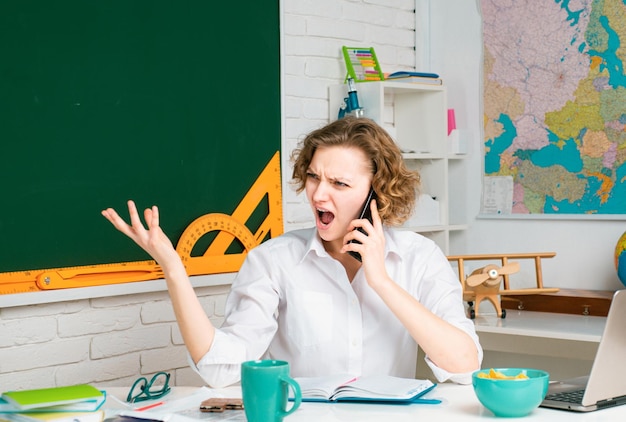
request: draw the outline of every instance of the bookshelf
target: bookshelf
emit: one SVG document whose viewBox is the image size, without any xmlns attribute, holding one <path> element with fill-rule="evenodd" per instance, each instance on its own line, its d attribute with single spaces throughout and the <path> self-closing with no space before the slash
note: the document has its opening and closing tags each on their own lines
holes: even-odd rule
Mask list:
<svg viewBox="0 0 626 422">
<path fill-rule="evenodd" d="M 461 202 L 450 196 L 451 185 L 456 179 L 454 175 L 463 173 L 463 154 L 454 154 L 450 152 L 450 145 L 447 134 L 447 95 L 445 86 L 387 81 L 361 83 L 357 85 L 359 102 L 364 111 L 364 116 L 372 119 L 385 128 L 401 147 L 407 166 L 420 172 L 422 185 L 421 192 L 413 217 L 405 223 L 404 228 L 418 232 L 434 240 L 446 254 L 450 254 L 450 238 L 468 227 Z M 338 110 L 343 100 L 347 95 L 347 87 L 344 83 L 329 86 L 329 116 L 331 120 L 337 119 Z"/>
</svg>

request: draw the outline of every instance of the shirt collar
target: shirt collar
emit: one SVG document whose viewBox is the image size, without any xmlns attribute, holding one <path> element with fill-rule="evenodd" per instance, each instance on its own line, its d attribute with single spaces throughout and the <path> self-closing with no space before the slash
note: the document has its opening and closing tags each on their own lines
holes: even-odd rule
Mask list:
<svg viewBox="0 0 626 422">
<path fill-rule="evenodd" d="M 314 253 L 321 257 L 328 257 L 330 256 L 326 251 L 316 228 L 311 228 L 306 250 L 302 257 L 301 262 L 310 254 Z M 395 237 L 394 234 L 394 230 L 384 227 L 386 251 L 385 256 L 388 256 L 391 252 L 401 258 L 402 255 Z"/>
<path fill-rule="evenodd" d="M 386 258 L 391 253 L 395 254 L 401 258 L 402 256 L 402 252 L 399 246 L 395 235 L 397 232 L 396 230 L 385 227 L 384 229 L 386 249 Z"/>
<path fill-rule="evenodd" d="M 331 256 L 325 250 L 321 239 L 316 228 L 311 228 L 309 238 L 305 252 L 302 257 L 301 262 L 310 254 L 315 254 L 320 257 L 327 257 Z"/>
</svg>

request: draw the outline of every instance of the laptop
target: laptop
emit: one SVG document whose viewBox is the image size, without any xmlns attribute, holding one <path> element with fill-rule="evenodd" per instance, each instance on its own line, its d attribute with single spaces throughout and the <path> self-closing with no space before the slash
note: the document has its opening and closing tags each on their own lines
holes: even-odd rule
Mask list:
<svg viewBox="0 0 626 422">
<path fill-rule="evenodd" d="M 614 295 L 611 303 L 602 337 L 589 375 L 558 382 L 551 382 L 546 397 L 540 406 L 580 412 L 586 412 L 626 404 L 626 290 L 617 290 Z"/>
</svg>

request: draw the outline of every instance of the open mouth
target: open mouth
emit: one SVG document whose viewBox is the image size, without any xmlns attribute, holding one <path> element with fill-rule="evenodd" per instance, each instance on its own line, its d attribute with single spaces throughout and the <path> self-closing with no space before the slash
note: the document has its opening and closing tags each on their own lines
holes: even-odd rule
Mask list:
<svg viewBox="0 0 626 422">
<path fill-rule="evenodd" d="M 334 214 L 331 212 L 325 210 L 319 209 L 317 209 L 318 216 L 319 220 L 323 225 L 327 225 L 331 223 L 334 219 Z"/>
</svg>

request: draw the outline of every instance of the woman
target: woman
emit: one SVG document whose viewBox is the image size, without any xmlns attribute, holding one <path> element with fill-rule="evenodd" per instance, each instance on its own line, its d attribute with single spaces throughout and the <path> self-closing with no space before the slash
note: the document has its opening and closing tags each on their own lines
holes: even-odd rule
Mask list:
<svg viewBox="0 0 626 422">
<path fill-rule="evenodd" d="M 219 387 L 239 381 L 241 361 L 263 358 L 288 360 L 294 377 L 349 373 L 356 375 L 384 374 L 402 377 L 414 377 L 418 344 L 426 354 L 426 361 L 439 381 L 471 382 L 471 372 L 481 367 L 482 351 L 472 323 L 464 314 L 461 285 L 443 253 L 431 240 L 413 232 L 390 228 L 404 222 L 412 212 L 420 176 L 407 170 L 398 147 L 383 129 L 369 119 L 348 117 L 334 122 L 309 134 L 294 153 L 293 179 L 298 192 L 305 191 L 316 222 L 315 228 L 296 230 L 267 241 L 250 251 L 233 284 L 226 305 L 224 325 L 218 329 L 214 327 L 200 306 L 177 252 L 160 228 L 157 206 L 144 211 L 147 230 L 141 222 L 134 204 L 129 200 L 130 226 L 111 208 L 102 213 L 119 230 L 131 238 L 160 264 L 164 272 L 177 321 L 194 367 L 209 385 Z M 371 189 L 377 194 L 370 204 L 372 221 L 357 218 Z M 347 252 L 360 253 L 360 262 Z"/>
</svg>

